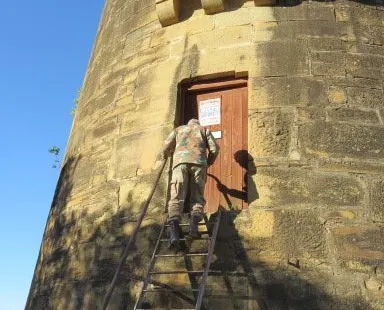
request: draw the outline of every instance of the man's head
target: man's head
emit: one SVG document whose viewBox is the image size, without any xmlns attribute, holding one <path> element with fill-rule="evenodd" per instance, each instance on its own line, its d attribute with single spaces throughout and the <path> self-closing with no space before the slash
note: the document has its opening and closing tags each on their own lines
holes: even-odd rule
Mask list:
<svg viewBox="0 0 384 310">
<path fill-rule="evenodd" d="M 193 118 L 189 120 L 188 125 L 190 125 L 195 124 L 200 125 L 199 120 Z"/>
</svg>

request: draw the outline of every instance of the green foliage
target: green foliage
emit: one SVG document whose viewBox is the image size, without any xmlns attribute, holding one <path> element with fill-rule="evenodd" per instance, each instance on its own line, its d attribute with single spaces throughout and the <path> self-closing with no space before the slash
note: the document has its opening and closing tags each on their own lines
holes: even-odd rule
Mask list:
<svg viewBox="0 0 384 310">
<path fill-rule="evenodd" d="M 54 146 L 48 150 L 49 152 L 50 153 L 51 153 L 57 156 L 59 154 L 60 150 L 61 149 L 56 146 Z"/>
<path fill-rule="evenodd" d="M 52 168 L 57 168 L 60 162 L 58 158 L 58 156 L 60 152 L 60 148 L 56 147 L 58 146 L 54 146 L 49 149 L 48 148 L 48 152 L 54 155 L 55 156 L 54 163 L 52 166 Z"/>
<path fill-rule="evenodd" d="M 71 114 L 73 117 L 76 113 L 78 107 L 80 95 L 81 95 L 82 88 L 81 87 L 78 91 L 76 98 L 74 100 L 74 106 L 71 110 Z"/>
</svg>

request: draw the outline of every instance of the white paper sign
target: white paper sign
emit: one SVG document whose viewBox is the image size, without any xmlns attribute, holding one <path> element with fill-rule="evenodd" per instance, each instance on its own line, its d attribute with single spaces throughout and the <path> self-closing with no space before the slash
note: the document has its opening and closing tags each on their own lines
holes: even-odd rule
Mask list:
<svg viewBox="0 0 384 310">
<path fill-rule="evenodd" d="M 222 138 L 222 132 L 220 131 L 213 131 L 211 132 L 214 138 L 217 139 Z"/>
<path fill-rule="evenodd" d="M 201 101 L 199 103 L 199 120 L 201 125 L 203 126 L 219 124 L 221 123 L 221 98 L 214 98 L 216 99 L 212 99 Z"/>
</svg>

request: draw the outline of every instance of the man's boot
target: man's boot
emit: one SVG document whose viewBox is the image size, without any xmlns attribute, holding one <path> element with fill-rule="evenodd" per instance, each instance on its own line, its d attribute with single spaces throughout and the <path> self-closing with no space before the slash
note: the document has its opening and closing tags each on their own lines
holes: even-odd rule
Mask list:
<svg viewBox="0 0 384 310">
<path fill-rule="evenodd" d="M 189 236 L 190 238 L 195 239 L 201 237 L 201 235 L 198 230 L 198 224 L 200 221 L 200 216 L 192 215 L 190 219 L 190 223 Z"/>
<path fill-rule="evenodd" d="M 180 244 L 180 232 L 179 221 L 177 220 L 173 220 L 169 222 L 170 231 L 169 232 L 169 249 L 177 251 L 180 250 L 181 245 Z"/>
</svg>

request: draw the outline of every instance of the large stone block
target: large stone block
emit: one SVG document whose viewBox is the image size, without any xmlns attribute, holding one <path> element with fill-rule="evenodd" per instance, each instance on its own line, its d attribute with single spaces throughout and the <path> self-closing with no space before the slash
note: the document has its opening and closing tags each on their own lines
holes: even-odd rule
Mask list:
<svg viewBox="0 0 384 310">
<path fill-rule="evenodd" d="M 270 78 L 253 78 L 249 80 L 251 96 L 250 95 L 249 109 L 276 106 L 296 106 L 319 105 L 324 105 L 327 103 L 326 92 L 323 81 L 311 78 L 303 77 L 298 78 L 280 77 L 272 77 Z"/>
<path fill-rule="evenodd" d="M 174 58 L 167 60 L 165 60 L 147 67 L 139 72 L 134 92 L 134 99 L 137 100 L 147 99 L 152 97 L 157 98 L 161 98 L 165 103 L 163 104 L 169 104 L 170 95 L 177 93 L 177 84 L 185 77 L 183 76 L 179 79 L 178 74 L 188 76 L 188 74 L 191 72 L 187 70 L 195 70 L 194 66 L 194 57 L 199 57 L 195 53 L 190 56 L 185 58 L 185 65 L 183 65 L 183 58 Z M 175 87 L 171 89 L 170 87 L 170 83 L 174 83 Z M 193 63 L 190 65 L 189 60 Z"/>
<path fill-rule="evenodd" d="M 349 76 L 345 77 L 338 77 L 330 76 L 324 81 L 331 87 L 343 87 L 345 90 L 347 87 L 351 87 L 374 89 L 379 89 L 381 90 L 383 88 L 382 83 L 383 82 L 379 79 L 353 77 Z"/>
<path fill-rule="evenodd" d="M 380 89 L 376 89 L 360 87 L 347 87 L 348 104 L 352 106 L 357 106 L 371 108 L 380 108 L 384 107 L 384 100 L 383 91 Z"/>
<path fill-rule="evenodd" d="M 354 21 L 355 23 L 363 25 L 380 25 L 384 14 L 382 11 L 379 11 L 374 8 L 370 8 L 369 6 L 359 6 L 343 5 L 335 6 L 335 13 L 337 21 L 346 22 Z"/>
<path fill-rule="evenodd" d="M 136 53 L 133 57 L 126 59 L 126 65 L 129 69 L 128 74 L 135 76 L 135 71 L 144 70 L 148 67 L 152 67 L 155 63 L 159 63 L 165 61 L 170 57 L 170 45 L 157 45 L 157 46 L 142 50 L 140 53 Z"/>
<path fill-rule="evenodd" d="M 339 159 L 335 158 L 327 158 L 323 159 L 316 159 L 320 167 L 328 171 L 349 172 L 369 174 L 378 175 L 384 175 L 384 163 L 381 161 L 362 160 L 358 159 L 344 158 Z"/>
<path fill-rule="evenodd" d="M 207 32 L 212 31 L 215 27 L 214 21 L 214 17 L 209 15 L 205 15 L 201 16 L 194 16 L 189 19 L 185 24 L 186 32 L 189 35 L 193 35 L 202 32 Z"/>
<path fill-rule="evenodd" d="M 325 51 L 320 51 L 318 52 L 312 52 L 311 57 L 311 65 L 312 71 L 314 75 L 327 76 L 345 76 L 346 73 L 345 68 L 345 53 L 338 51 L 331 51 L 333 52 Z"/>
<path fill-rule="evenodd" d="M 69 177 L 66 181 L 66 186 L 68 193 L 75 193 L 81 190 L 83 186 L 85 186 L 91 182 L 94 169 L 97 167 L 94 161 L 90 160 L 90 158 L 83 157 L 79 157 L 68 176 Z"/>
<path fill-rule="evenodd" d="M 292 110 L 280 109 L 275 110 L 259 110 L 251 113 L 249 117 L 248 144 L 250 153 L 254 158 L 277 157 L 284 157 L 288 156 L 292 132 L 292 123 L 294 118 L 294 114 Z"/>
<path fill-rule="evenodd" d="M 166 117 L 170 108 L 167 100 L 146 99 L 144 100 L 136 101 L 135 111 L 130 111 L 123 117 L 121 127 L 121 134 L 127 134 L 144 130 L 155 126 L 159 126 L 163 123 L 167 121 Z"/>
<path fill-rule="evenodd" d="M 368 54 L 384 56 L 384 45 L 379 45 L 367 44 L 360 42 L 352 42 L 354 43 L 349 43 L 349 51 L 353 53 Z"/>
<path fill-rule="evenodd" d="M 95 139 L 99 139 L 112 134 L 112 135 L 117 132 L 118 129 L 118 125 L 116 120 L 111 120 L 111 121 L 102 125 L 97 127 L 98 128 L 93 129 L 93 136 Z"/>
<path fill-rule="evenodd" d="M 379 79 L 383 78 L 384 74 L 383 57 L 378 55 L 356 54 L 348 53 L 346 56 L 345 68 L 347 73 L 354 77 L 363 77 L 368 78 Z"/>
<path fill-rule="evenodd" d="M 308 41 L 308 47 L 311 52 L 318 51 L 346 51 L 348 48 L 348 44 L 340 38 L 316 37 L 312 37 L 307 39 Z"/>
<path fill-rule="evenodd" d="M 314 106 L 310 106 L 308 107 L 300 107 L 297 109 L 298 117 L 298 121 L 302 123 L 304 122 L 311 121 L 316 121 L 320 120 L 325 121 L 326 117 L 326 110 L 322 107 Z"/>
<path fill-rule="evenodd" d="M 367 25 L 355 24 L 354 27 L 354 34 L 356 37 L 356 39 L 364 44 L 376 45 L 377 46 L 383 45 L 384 41 L 384 32 L 383 34 L 384 27 L 381 25 Z"/>
<path fill-rule="evenodd" d="M 253 33 L 254 31 L 253 37 L 253 41 L 256 42 L 267 42 L 273 40 L 275 35 L 275 31 L 278 24 L 277 22 L 255 22 L 257 23 L 253 23 Z"/>
<path fill-rule="evenodd" d="M 82 119 L 86 119 L 84 118 L 90 117 L 95 113 L 103 109 L 114 106 L 113 105 L 113 103 L 117 92 L 118 86 L 118 84 L 114 84 L 106 89 L 105 90 L 102 95 L 95 98 L 84 104 L 82 103 L 80 104 L 77 112 L 75 113 L 79 113 L 79 118 Z"/>
<path fill-rule="evenodd" d="M 368 213 L 370 219 L 371 219 L 378 222 L 384 222 L 384 181 L 383 179 L 380 179 L 372 181 L 370 192 L 370 201 Z"/>
<path fill-rule="evenodd" d="M 304 75 L 309 75 L 309 60 L 307 54 L 307 48 L 305 43 L 300 41 L 290 42 L 292 41 L 274 41 L 256 44 L 255 62 L 252 66 L 256 66 L 259 70 L 255 70 L 257 75 L 252 75 L 252 71 L 249 76 L 262 76 L 266 77 L 271 76 L 281 76 Z"/>
<path fill-rule="evenodd" d="M 378 266 L 383 266 L 384 262 L 384 231 L 383 227 L 372 225 L 351 224 L 341 226 L 331 227 L 330 229 L 335 247 L 334 251 L 335 257 L 343 267 L 362 272 L 371 272 Z"/>
<path fill-rule="evenodd" d="M 328 21 L 312 20 L 306 20 L 302 21 L 287 21 L 279 22 L 277 27 L 275 27 L 273 34 L 273 39 L 281 38 L 282 39 L 291 39 L 291 40 L 308 38 L 313 38 L 321 36 L 329 37 L 333 37 L 335 42 L 338 37 L 343 35 L 346 31 L 343 25 L 333 22 Z M 327 51 L 335 50 L 334 47 Z M 339 43 L 339 48 L 341 45 Z"/>
<path fill-rule="evenodd" d="M 202 75 L 209 75 L 213 72 L 217 73 L 220 72 L 247 72 L 247 70 L 254 71 L 260 70 L 260 68 L 256 66 L 252 67 L 251 64 L 254 63 L 254 52 L 255 48 L 253 44 L 247 45 L 241 45 L 229 46 L 228 48 L 218 49 L 213 49 L 200 51 L 191 58 L 189 60 L 187 57 L 184 66 L 189 66 L 194 76 Z M 194 66 L 192 67 L 187 63 L 190 63 Z M 216 60 L 220 59 L 220 61 Z"/>
<path fill-rule="evenodd" d="M 362 205 L 365 193 L 363 184 L 356 178 L 345 173 L 319 172 L 294 168 L 277 168 L 259 167 L 257 174 L 252 177 L 259 194 L 259 198 L 254 204 L 261 207 L 293 207 L 297 208 L 301 206 L 323 207 L 326 208 L 333 206 L 348 206 L 357 208 Z"/>
<path fill-rule="evenodd" d="M 241 8 L 235 12 L 237 13 L 233 15 L 233 12 L 225 12 L 218 14 L 214 16 L 215 26 L 217 28 L 223 28 L 232 27 L 238 25 L 243 25 L 255 23 L 260 22 L 267 22 L 276 21 L 273 10 L 268 7 L 251 7 L 249 8 Z"/>
<path fill-rule="evenodd" d="M 370 158 L 375 159 L 380 159 L 384 157 L 384 140 L 381 138 L 384 134 L 384 128 L 373 126 L 348 124 L 344 123 L 334 123 L 317 121 L 317 122 L 304 124 L 299 129 L 299 137 L 301 152 L 308 157 L 325 158 L 335 157 L 340 158 L 348 157 L 366 159 Z"/>
<path fill-rule="evenodd" d="M 278 21 L 302 21 L 309 20 L 334 22 L 335 20 L 334 8 L 331 6 L 322 6 L 318 4 L 313 4 L 309 5 L 305 4 L 302 4 L 297 6 L 285 6 L 277 7 L 273 8 L 274 14 Z"/>
<path fill-rule="evenodd" d="M 156 10 L 154 5 L 153 5 L 145 7 L 136 14 L 128 15 L 124 20 L 124 24 L 119 27 L 121 31 L 127 33 L 132 32 L 141 28 L 157 20 L 158 19 Z M 162 2 L 170 2 L 175 1 L 176 3 L 176 0 L 168 0 Z"/>
<path fill-rule="evenodd" d="M 236 26 L 229 28 L 222 28 L 214 29 L 210 31 L 198 33 L 187 38 L 187 48 L 195 46 L 200 50 L 212 48 L 224 48 L 228 46 L 232 46 L 241 45 L 252 42 L 252 34 L 253 30 L 252 25 L 244 25 L 240 26 Z"/>
<path fill-rule="evenodd" d="M 157 30 L 157 29 L 153 23 L 152 23 L 145 27 L 147 28 L 139 31 L 135 31 L 130 33 L 125 36 L 123 53 L 122 55 L 124 59 L 129 57 L 136 56 L 141 56 L 137 54 L 151 47 L 151 38 Z M 158 53 L 158 49 L 150 49 L 155 55 L 157 51 Z"/>
<path fill-rule="evenodd" d="M 256 249 L 259 251 L 268 252 L 271 258 L 274 256 L 289 262 L 294 263 L 300 259 L 302 264 L 310 260 L 317 259 L 325 260 L 325 231 L 321 223 L 317 210 L 263 210 L 251 207 L 250 223 L 245 223 L 239 222 L 237 226 L 237 230 L 242 237 L 244 245 L 248 249 Z M 247 252 L 254 260 L 258 259 L 252 254 L 252 250 Z"/>
<path fill-rule="evenodd" d="M 288 260 L 290 262 L 294 264 L 299 260 L 303 261 L 309 258 L 315 258 L 324 261 L 326 260 L 325 247 L 325 231 L 321 224 L 316 211 L 302 211 L 283 210 L 274 212 L 275 219 L 274 234 L 274 238 L 270 241 L 274 244 L 274 248 L 280 251 Z"/>
<path fill-rule="evenodd" d="M 111 166 L 112 171 L 111 173 L 117 178 L 127 178 L 136 176 L 140 173 L 150 173 L 153 167 L 165 136 L 164 127 L 158 126 L 153 126 L 155 127 L 144 131 L 129 134 L 117 140 L 116 151 L 114 155 L 114 165 Z"/>
<path fill-rule="evenodd" d="M 327 112 L 328 116 L 331 121 L 344 121 L 353 123 L 374 124 L 381 124 L 377 112 L 374 110 L 364 110 L 356 108 L 337 108 L 335 109 L 329 109 Z"/>
</svg>

